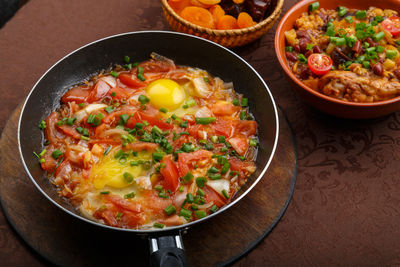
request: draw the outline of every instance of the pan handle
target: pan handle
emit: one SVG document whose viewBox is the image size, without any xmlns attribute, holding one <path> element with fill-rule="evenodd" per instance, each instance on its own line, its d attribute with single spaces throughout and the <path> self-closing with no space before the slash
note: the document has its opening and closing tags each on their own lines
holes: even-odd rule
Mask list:
<svg viewBox="0 0 400 267">
<path fill-rule="evenodd" d="M 172 267 L 179 266 L 184 267 L 188 266 L 183 245 L 182 238 L 180 233 L 175 235 L 167 236 L 149 237 L 150 247 L 150 265 L 153 267 Z"/>
</svg>

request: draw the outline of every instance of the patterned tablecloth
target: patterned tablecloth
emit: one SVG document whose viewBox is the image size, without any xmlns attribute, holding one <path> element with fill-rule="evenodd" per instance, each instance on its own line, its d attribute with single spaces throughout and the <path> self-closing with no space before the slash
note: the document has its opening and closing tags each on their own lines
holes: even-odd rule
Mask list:
<svg viewBox="0 0 400 267">
<path fill-rule="evenodd" d="M 246 256 L 236 263 L 240 266 L 287 265 L 400 265 L 400 227 L 400 137 L 400 112 L 379 119 L 360 121 L 339 119 L 321 113 L 304 104 L 290 88 L 276 59 L 273 42 L 275 27 L 258 42 L 233 50 L 246 59 L 262 76 L 269 86 L 278 104 L 286 113 L 293 129 L 297 145 L 299 169 L 295 193 L 286 213 L 271 234 Z M 139 30 L 170 30 L 163 17 L 159 0 L 120 0 L 116 1 L 98 0 L 77 1 L 30 0 L 0 31 L 0 130 L 4 126 L 13 109 L 22 101 L 36 81 L 51 65 L 70 51 L 99 38 L 118 33 Z M 35 266 L 44 264 L 43 260 L 29 249 L 18 237 L 0 212 L 0 261 L 3 266 Z M 287 0 L 284 6 L 284 12 L 294 4 L 295 0 Z"/>
</svg>

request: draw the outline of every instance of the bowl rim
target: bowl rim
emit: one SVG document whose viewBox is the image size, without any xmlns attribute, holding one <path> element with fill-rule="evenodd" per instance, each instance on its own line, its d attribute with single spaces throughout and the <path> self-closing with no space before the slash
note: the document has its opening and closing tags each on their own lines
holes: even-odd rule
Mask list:
<svg viewBox="0 0 400 267">
<path fill-rule="evenodd" d="M 283 50 L 280 47 L 280 39 L 284 38 L 284 34 L 282 30 L 283 26 L 286 24 L 286 20 L 290 17 L 299 9 L 309 5 L 313 2 L 318 2 L 315 0 L 305 0 L 299 2 L 290 8 L 284 15 L 281 19 L 279 23 L 275 32 L 274 42 L 275 50 L 276 55 L 281 66 L 287 75 L 299 86 L 304 89 L 309 93 L 319 98 L 321 98 L 327 101 L 351 107 L 376 107 L 391 104 L 400 100 L 400 96 L 395 97 L 390 99 L 376 102 L 368 103 L 349 102 L 334 98 L 323 94 L 319 92 L 314 90 L 308 86 L 305 85 L 300 79 L 295 76 L 288 66 Z"/>
<path fill-rule="evenodd" d="M 170 14 L 175 20 L 184 25 L 196 31 L 196 32 L 205 33 L 214 36 L 229 36 L 242 35 L 260 30 L 262 29 L 271 23 L 273 23 L 279 16 L 283 6 L 284 0 L 277 0 L 277 3 L 272 13 L 268 17 L 256 24 L 250 27 L 240 29 L 228 30 L 221 30 L 206 28 L 192 23 L 180 17 L 169 5 L 167 0 L 161 0 L 162 5 L 164 10 Z"/>
</svg>

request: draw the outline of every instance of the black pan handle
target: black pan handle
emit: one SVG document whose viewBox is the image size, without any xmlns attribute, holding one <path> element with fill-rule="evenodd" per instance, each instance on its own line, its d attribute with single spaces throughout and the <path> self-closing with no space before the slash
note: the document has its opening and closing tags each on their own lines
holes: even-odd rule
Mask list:
<svg viewBox="0 0 400 267">
<path fill-rule="evenodd" d="M 150 247 L 150 265 L 153 267 L 186 267 L 188 266 L 183 245 L 182 238 L 180 232 L 179 234 L 168 236 L 149 237 Z"/>
</svg>

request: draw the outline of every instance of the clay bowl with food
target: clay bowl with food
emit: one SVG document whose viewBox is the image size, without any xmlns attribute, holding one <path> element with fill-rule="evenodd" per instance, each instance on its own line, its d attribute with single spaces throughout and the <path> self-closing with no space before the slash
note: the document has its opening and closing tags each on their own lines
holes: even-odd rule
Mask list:
<svg viewBox="0 0 400 267">
<path fill-rule="evenodd" d="M 284 0 L 248 1 L 235 1 L 240 4 L 235 4 L 233 0 L 224 0 L 220 1 L 210 0 L 161 0 L 162 5 L 165 18 L 173 30 L 198 36 L 215 42 L 229 48 L 242 46 L 252 42 L 263 36 L 270 29 L 271 29 L 280 16 L 283 6 Z M 216 17 L 224 15 L 231 15 L 237 18 L 239 13 L 243 11 L 252 14 L 250 9 L 254 9 L 252 17 L 255 21 L 251 22 L 247 22 L 249 27 L 242 26 L 233 26 L 235 29 L 226 29 L 222 30 L 217 27 L 218 22 Z M 181 13 L 192 13 L 187 15 L 192 18 L 200 17 L 197 19 L 191 19 L 199 21 L 196 24 L 183 18 Z M 188 12 L 182 10 L 188 6 L 198 9 L 204 13 Z M 228 27 L 235 23 L 233 17 L 227 18 L 224 24 Z M 211 17 L 206 24 L 205 17 Z M 218 4 L 218 8 L 215 12 L 213 10 Z M 255 3 L 249 6 L 249 2 Z M 205 26 L 211 24 L 210 28 Z M 225 9 L 221 10 L 221 5 Z"/>
<path fill-rule="evenodd" d="M 318 2 L 314 0 L 305 0 L 294 5 L 282 18 L 277 28 L 275 36 L 275 49 L 279 62 L 290 81 L 293 88 L 306 103 L 326 113 L 343 118 L 360 119 L 375 118 L 392 113 L 400 109 L 400 53 L 398 49 L 400 44 L 400 20 L 397 13 L 400 8 L 400 2 L 393 0 L 371 1 L 348 1 L 340 0 L 332 1 L 322 0 Z"/>
</svg>

